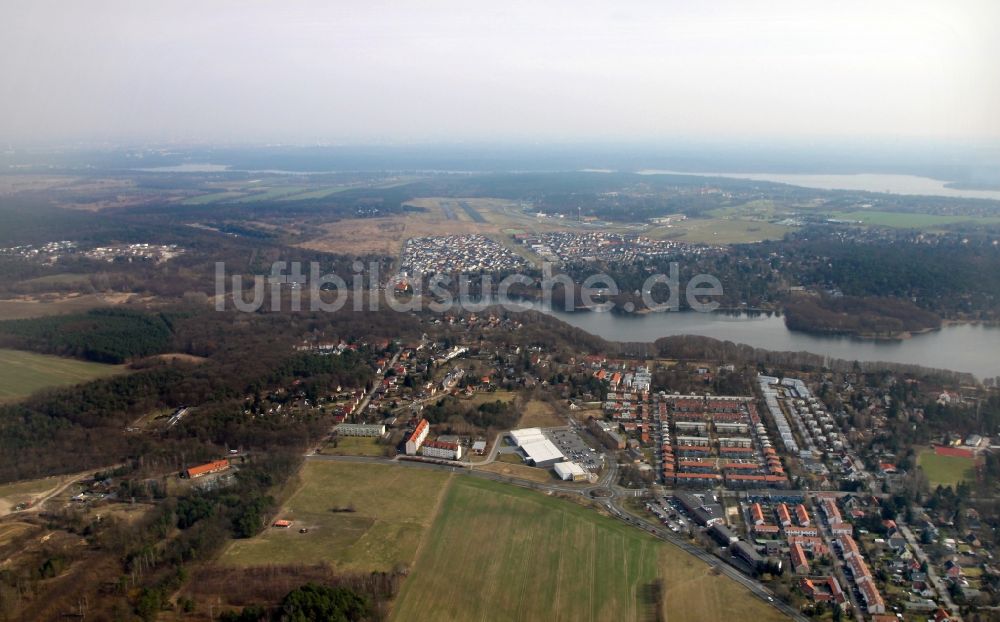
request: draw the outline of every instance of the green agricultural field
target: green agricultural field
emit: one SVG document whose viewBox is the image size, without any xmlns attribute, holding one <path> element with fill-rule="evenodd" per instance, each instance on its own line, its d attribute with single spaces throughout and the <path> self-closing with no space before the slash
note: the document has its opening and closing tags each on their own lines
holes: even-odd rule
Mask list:
<svg viewBox="0 0 1000 622">
<path fill-rule="evenodd" d="M 975 479 L 974 468 L 975 464 L 974 459 L 956 456 L 945 456 L 937 455 L 932 447 L 920 452 L 918 456 L 918 464 L 927 477 L 931 486 L 935 487 L 939 485 L 946 486 L 955 486 L 962 481 L 971 481 Z"/>
<path fill-rule="evenodd" d="M 124 366 L 102 364 L 15 350 L 0 349 L 0 402 L 11 401 L 21 399 L 43 388 L 72 385 L 124 372 Z"/>
<path fill-rule="evenodd" d="M 180 203 L 183 205 L 202 205 L 221 201 L 225 201 L 245 196 L 245 192 L 233 191 L 221 191 L 197 196 L 186 199 Z"/>
<path fill-rule="evenodd" d="M 247 566 L 327 562 L 338 569 L 362 572 L 391 570 L 399 564 L 412 565 L 418 547 L 433 519 L 440 499 L 449 479 L 449 473 L 410 467 L 311 460 L 301 470 L 299 487 L 288 500 L 278 518 L 294 521 L 289 529 L 269 527 L 260 535 L 250 539 L 234 541 L 222 555 L 220 563 Z M 309 533 L 299 533 L 300 528 L 307 528 Z M 349 508 L 352 512 L 334 511 Z"/>
<path fill-rule="evenodd" d="M 953 215 L 955 216 L 930 214 L 869 211 L 856 211 L 854 212 L 831 213 L 829 217 L 843 220 L 856 221 L 870 225 L 887 227 L 925 229 L 938 227 L 949 224 L 968 222 L 983 224 L 994 224 L 1000 222 L 1000 218 Z"/>
<path fill-rule="evenodd" d="M 454 480 L 408 580 L 404 584 L 392 614 L 393 620 L 627 620 L 656 619 L 656 604 L 651 595 L 655 584 L 662 578 L 666 605 L 665 619 L 674 622 L 746 618 L 761 622 L 784 619 L 781 614 L 749 594 L 745 589 L 725 577 L 713 575 L 707 565 L 631 527 L 570 502 L 491 481 L 462 477 Z"/>
<path fill-rule="evenodd" d="M 233 203 L 250 203 L 259 201 L 279 199 L 316 189 L 308 186 L 276 186 L 278 187 L 262 188 L 260 192 L 256 192 L 234 200 Z"/>
</svg>

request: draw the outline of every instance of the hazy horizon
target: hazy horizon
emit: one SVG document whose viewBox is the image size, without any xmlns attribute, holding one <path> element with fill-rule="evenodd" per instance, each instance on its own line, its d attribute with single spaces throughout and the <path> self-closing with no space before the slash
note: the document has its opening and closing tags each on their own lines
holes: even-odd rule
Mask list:
<svg viewBox="0 0 1000 622">
<path fill-rule="evenodd" d="M 428 3 L 419 8 L 386 2 L 361 6 L 310 1 L 249 3 L 181 1 L 155 4 L 108 0 L 80 3 L 45 1 L 0 6 L 0 60 L 8 96 L 0 100 L 0 141 L 113 141 L 287 143 L 533 142 L 698 140 L 715 141 L 903 140 L 959 142 L 1000 140 L 999 7 L 987 0 L 814 4 L 784 1 L 762 7 L 734 1 L 694 7 L 680 2 L 645 2 L 626 6 L 589 2 L 467 4 L 449 1 Z"/>
</svg>

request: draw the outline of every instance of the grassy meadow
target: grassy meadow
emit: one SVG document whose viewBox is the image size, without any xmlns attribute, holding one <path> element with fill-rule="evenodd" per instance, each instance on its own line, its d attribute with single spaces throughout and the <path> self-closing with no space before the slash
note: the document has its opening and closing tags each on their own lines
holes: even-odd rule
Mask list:
<svg viewBox="0 0 1000 622">
<path fill-rule="evenodd" d="M 286 529 L 269 527 L 260 535 L 251 539 L 234 541 L 222 555 L 221 563 L 248 566 L 280 564 L 329 562 L 335 568 L 354 571 L 390 571 L 398 564 L 411 564 L 425 532 L 433 520 L 437 505 L 449 479 L 448 473 L 431 470 L 373 464 L 355 464 L 330 461 L 313 460 L 307 462 L 300 473 L 300 485 L 288 500 L 278 518 L 294 521 L 292 527 Z M 300 528 L 307 528 L 309 533 L 300 533 Z"/>
<path fill-rule="evenodd" d="M 918 465 L 924 472 L 928 479 L 931 486 L 935 487 L 939 485 L 955 487 L 960 481 L 972 481 L 975 477 L 974 469 L 975 465 L 974 459 L 965 457 L 940 455 L 936 454 L 933 447 L 920 452 L 918 456 Z"/>
<path fill-rule="evenodd" d="M 77 384 L 123 372 L 125 367 L 117 365 L 109 365 L 16 350 L 0 349 L 0 402 L 15 401 L 26 397 L 40 389 Z"/>
<path fill-rule="evenodd" d="M 707 565 L 631 527 L 566 500 L 485 480 L 462 477 L 454 479 L 412 572 L 403 587 L 393 611 L 392 620 L 633 620 L 656 619 L 656 603 L 651 593 L 658 580 L 663 579 L 666 620 L 684 622 L 747 616 L 760 622 L 783 619 L 780 613 L 748 594 L 745 589 L 729 579 L 713 574 Z"/>
</svg>

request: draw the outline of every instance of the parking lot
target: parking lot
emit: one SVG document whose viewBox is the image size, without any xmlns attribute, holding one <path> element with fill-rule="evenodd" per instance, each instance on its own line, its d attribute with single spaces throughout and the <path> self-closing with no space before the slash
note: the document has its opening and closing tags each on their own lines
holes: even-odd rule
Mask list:
<svg viewBox="0 0 1000 622">
<path fill-rule="evenodd" d="M 596 471 L 602 468 L 604 459 L 603 454 L 595 450 L 585 443 L 579 434 L 573 428 L 543 429 L 544 434 L 549 438 L 564 455 L 566 459 L 575 462 L 588 471 Z"/>
</svg>

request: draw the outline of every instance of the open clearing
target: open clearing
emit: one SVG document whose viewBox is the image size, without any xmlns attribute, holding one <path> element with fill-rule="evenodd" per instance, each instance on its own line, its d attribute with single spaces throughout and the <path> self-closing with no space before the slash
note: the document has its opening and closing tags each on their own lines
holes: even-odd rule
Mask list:
<svg viewBox="0 0 1000 622">
<path fill-rule="evenodd" d="M 467 401 L 477 406 L 487 403 L 493 403 L 497 401 L 508 403 L 514 400 L 517 395 L 512 391 L 500 390 L 494 391 L 482 391 L 474 393 Z"/>
<path fill-rule="evenodd" d="M 539 427 L 544 428 L 567 426 L 567 421 L 565 417 L 558 414 L 554 406 L 549 402 L 538 400 L 531 400 L 525 404 L 518 425 L 519 428 Z"/>
<path fill-rule="evenodd" d="M 269 527 L 260 535 L 250 539 L 234 541 L 222 555 L 220 563 L 247 566 L 328 562 L 337 569 L 362 572 L 391 570 L 398 564 L 412 565 L 420 542 L 433 519 L 439 501 L 449 479 L 449 473 L 432 470 L 372 464 L 357 464 L 312 460 L 306 463 L 300 473 L 301 483 L 276 518 L 294 521 L 290 529 Z M 353 512 L 333 511 L 352 507 Z M 300 528 L 308 528 L 308 533 L 299 533 Z"/>
<path fill-rule="evenodd" d="M 534 264 L 540 259 L 523 246 L 514 244 L 510 236 L 511 232 L 537 233 L 578 230 L 592 233 L 594 229 L 567 219 L 540 218 L 523 210 L 519 202 L 494 198 L 469 198 L 421 197 L 412 199 L 406 204 L 425 210 L 379 218 L 363 218 L 345 219 L 326 224 L 322 235 L 300 245 L 304 247 L 321 251 L 363 255 L 369 253 L 397 257 L 404 241 L 409 238 L 431 236 L 481 234 L 492 238 Z M 722 244 L 747 243 L 781 238 L 793 228 L 756 219 L 743 219 L 727 215 L 708 219 L 688 219 L 670 227 L 620 224 L 606 227 L 607 232 L 640 233 L 656 238 L 675 239 L 692 243 Z M 767 214 L 767 209 L 761 207 L 758 212 Z"/>
<path fill-rule="evenodd" d="M 333 442 L 325 444 L 322 448 L 322 454 L 329 455 L 352 456 L 385 456 L 387 449 L 392 451 L 395 454 L 394 448 L 384 445 L 378 443 L 378 439 L 370 437 L 353 437 L 345 436 L 337 439 L 335 447 Z"/>
<path fill-rule="evenodd" d="M 18 522 L 0 523 L 0 549 L 22 535 L 36 528 L 28 523 Z"/>
<path fill-rule="evenodd" d="M 346 219 L 331 223 L 324 227 L 325 234 L 301 245 L 316 250 L 354 254 L 370 253 L 391 256 L 398 256 L 406 239 L 418 237 L 495 232 L 496 228 L 489 225 L 472 222 L 454 200 L 416 199 L 410 203 L 426 210 L 380 218 L 362 218 Z"/>
<path fill-rule="evenodd" d="M 542 483 L 552 483 L 556 481 L 556 477 L 552 469 L 545 469 L 526 465 L 516 454 L 499 454 L 497 461 L 484 465 L 476 465 L 475 470 L 487 471 L 509 477 Z"/>
<path fill-rule="evenodd" d="M 21 399 L 43 388 L 71 385 L 124 372 L 125 366 L 109 365 L 15 350 L 0 349 L 0 402 L 11 401 Z"/>
<path fill-rule="evenodd" d="M 403 586 L 392 615 L 393 620 L 638 620 L 655 618 L 655 604 L 650 592 L 658 578 L 663 578 L 667 605 L 666 620 L 679 622 L 725 619 L 730 616 L 765 621 L 785 619 L 778 612 L 748 594 L 742 587 L 726 578 L 713 575 L 707 566 L 633 528 L 561 499 L 485 480 L 463 477 L 454 479 L 412 573 Z"/>
<path fill-rule="evenodd" d="M 110 300 L 96 295 L 60 296 L 42 296 L 35 299 L 26 298 L 0 300 L 0 320 L 24 319 L 79 312 L 111 304 Z"/>
<path fill-rule="evenodd" d="M 567 229 L 524 213 L 516 202 L 503 199 L 483 198 L 456 198 L 425 197 L 409 200 L 407 204 L 425 210 L 379 218 L 359 218 L 339 220 L 324 226 L 324 234 L 300 245 L 307 248 L 329 252 L 356 254 L 372 253 L 397 257 L 404 241 L 409 238 L 433 236 L 479 234 L 488 235 L 498 240 L 510 240 L 505 230 L 512 227 L 533 231 L 550 231 Z M 476 214 L 478 221 L 473 219 L 472 214 Z"/>
<path fill-rule="evenodd" d="M 974 472 L 975 463 L 974 459 L 958 456 L 938 455 L 932 447 L 921 451 L 918 455 L 918 465 L 925 473 L 932 488 L 938 485 L 955 487 L 960 481 L 972 481 L 976 478 Z"/>
<path fill-rule="evenodd" d="M 89 470 L 80 473 L 46 477 L 32 480 L 26 480 L 0 485 L 0 516 L 8 515 L 18 503 L 33 503 L 37 508 L 37 503 L 51 497 L 62 493 L 68 487 L 80 479 L 91 476 L 95 471 Z"/>
<path fill-rule="evenodd" d="M 787 233 L 794 230 L 794 228 L 762 221 L 724 218 L 700 219 L 690 218 L 668 227 L 659 227 L 651 229 L 647 233 L 651 238 L 674 239 L 682 242 L 720 245 L 758 242 L 768 240 L 779 240 Z"/>
</svg>

